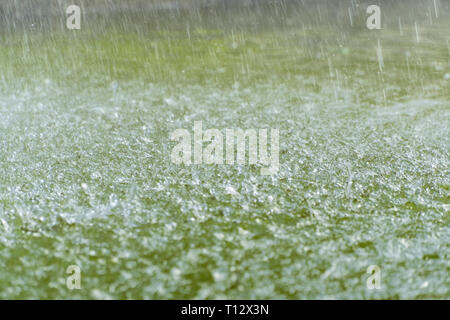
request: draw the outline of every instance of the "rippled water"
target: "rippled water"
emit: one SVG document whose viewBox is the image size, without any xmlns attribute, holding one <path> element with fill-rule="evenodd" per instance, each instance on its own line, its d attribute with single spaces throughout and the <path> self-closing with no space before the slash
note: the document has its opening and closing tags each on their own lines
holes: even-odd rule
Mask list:
<svg viewBox="0 0 450 320">
<path fill-rule="evenodd" d="M 109 25 L 90 23 L 88 28 L 73 32 L 51 29 L 3 32 L 0 55 L 0 298 L 449 298 L 450 251 L 449 174 L 450 59 L 448 6 L 442 1 L 439 18 L 420 17 L 413 9 L 404 16 L 401 35 L 393 9 L 382 32 L 357 27 L 351 28 L 343 20 L 324 23 L 317 15 L 304 17 L 301 10 L 281 18 L 269 11 L 220 12 L 216 28 L 209 12 L 201 21 L 192 16 L 173 17 L 179 23 L 169 27 L 162 17 L 159 24 L 138 19 Z M 170 133 L 179 128 L 191 130 L 195 120 L 202 120 L 205 128 L 280 128 L 280 169 L 275 176 L 262 176 L 258 166 L 196 165 L 187 167 L 172 164 Z M 80 265 L 83 289 L 70 291 L 66 288 L 67 266 Z M 367 269 L 371 264 L 381 266 L 381 290 L 366 289 Z M 417 43 L 413 18 L 417 18 L 422 40 Z M 380 71 L 380 51 L 383 56 L 383 67 Z"/>
</svg>

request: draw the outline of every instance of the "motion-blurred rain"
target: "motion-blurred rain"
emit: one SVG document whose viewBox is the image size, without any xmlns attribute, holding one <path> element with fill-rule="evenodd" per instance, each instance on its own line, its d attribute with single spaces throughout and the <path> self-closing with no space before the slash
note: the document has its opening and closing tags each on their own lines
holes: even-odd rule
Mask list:
<svg viewBox="0 0 450 320">
<path fill-rule="evenodd" d="M 22 1 L 4 0 L 0 2 L 0 298 L 125 298 L 132 299 L 201 298 L 280 298 L 394 298 L 450 298 L 449 129 L 450 103 L 450 0 L 381 1 L 332 0 L 226 1 L 63 0 Z M 191 129 L 194 121 L 203 121 L 204 128 L 280 128 L 280 168 L 276 175 L 262 177 L 258 166 L 200 165 L 185 166 L 172 164 L 170 133 L 179 128 Z M 81 30 L 66 29 L 66 8 L 72 4 L 81 6 Z M 382 29 L 369 30 L 366 26 L 367 6 L 380 5 Z M 366 289 L 367 269 L 371 264 L 381 267 L 381 290 Z M 66 268 L 74 264 L 81 268 L 81 290 L 68 290 Z"/>
</svg>

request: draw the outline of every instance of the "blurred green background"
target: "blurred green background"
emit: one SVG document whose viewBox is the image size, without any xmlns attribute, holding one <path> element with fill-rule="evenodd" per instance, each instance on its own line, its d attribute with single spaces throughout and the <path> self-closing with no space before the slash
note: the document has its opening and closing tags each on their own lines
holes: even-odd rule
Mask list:
<svg viewBox="0 0 450 320">
<path fill-rule="evenodd" d="M 381 6 L 382 30 L 368 30 L 365 25 L 368 2 L 356 1 L 73 1 L 82 8 L 81 30 L 65 29 L 65 8 L 71 1 L 4 1 L 0 6 L 0 298 L 165 299 L 182 298 L 223 299 L 324 299 L 398 299 L 449 298 L 450 278 L 449 178 L 450 14 L 448 1 L 375 1 Z M 280 128 L 280 171 L 272 177 L 261 176 L 258 166 L 176 166 L 170 162 L 170 133 L 179 128 L 191 129 L 196 120 L 202 120 L 204 128 Z M 367 266 L 379 264 L 382 274 L 382 290 L 367 290 Z M 82 290 L 69 290 L 66 286 L 68 265 L 80 265 Z"/>
</svg>

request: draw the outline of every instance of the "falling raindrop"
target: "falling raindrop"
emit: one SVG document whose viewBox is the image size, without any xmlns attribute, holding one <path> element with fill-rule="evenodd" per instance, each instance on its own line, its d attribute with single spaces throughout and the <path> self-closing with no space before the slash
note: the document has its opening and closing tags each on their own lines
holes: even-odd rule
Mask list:
<svg viewBox="0 0 450 320">
<path fill-rule="evenodd" d="M 415 20 L 414 24 L 415 28 L 416 42 L 419 43 L 420 41 L 419 28 L 417 23 Z"/>
<path fill-rule="evenodd" d="M 438 18 L 438 11 L 437 0 L 433 0 L 434 7 L 435 17 Z"/>
<path fill-rule="evenodd" d="M 380 72 L 382 72 L 384 68 L 384 62 L 382 48 L 380 39 L 378 39 L 377 44 L 377 52 L 378 64 Z"/>
<path fill-rule="evenodd" d="M 348 13 L 350 21 L 350 24 L 353 28 L 353 21 L 352 10 L 350 6 L 348 9 Z"/>
<path fill-rule="evenodd" d="M 402 25 L 401 18 L 399 15 L 398 20 L 400 35 L 403 35 L 403 30 Z"/>
</svg>

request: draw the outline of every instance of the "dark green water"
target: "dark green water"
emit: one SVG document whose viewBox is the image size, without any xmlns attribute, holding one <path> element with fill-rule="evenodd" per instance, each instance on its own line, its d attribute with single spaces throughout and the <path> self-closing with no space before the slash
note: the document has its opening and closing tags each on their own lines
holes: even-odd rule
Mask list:
<svg viewBox="0 0 450 320">
<path fill-rule="evenodd" d="M 450 78 L 449 7 L 443 0 L 437 18 L 431 0 L 419 6 L 382 7 L 383 30 L 366 29 L 364 8 L 348 5 L 332 6 L 254 7 L 228 12 L 217 9 L 127 12 L 86 13 L 79 31 L 65 31 L 62 17 L 25 18 L 13 29 L 11 16 L 4 24 L 0 44 L 0 298 L 161 298 L 341 298 L 345 299 L 404 298 L 450 298 L 449 153 Z M 258 166 L 197 165 L 183 166 L 172 164 L 170 133 L 181 127 L 191 131 L 194 122 L 201 120 L 205 128 L 278 128 L 280 132 L 280 169 L 275 176 L 262 176 Z M 367 290 L 367 266 L 378 265 L 381 269 L 381 290 Z M 81 270 L 81 290 L 68 290 L 66 268 L 77 264 Z M 354 23 L 350 26 L 348 6 Z"/>
</svg>

